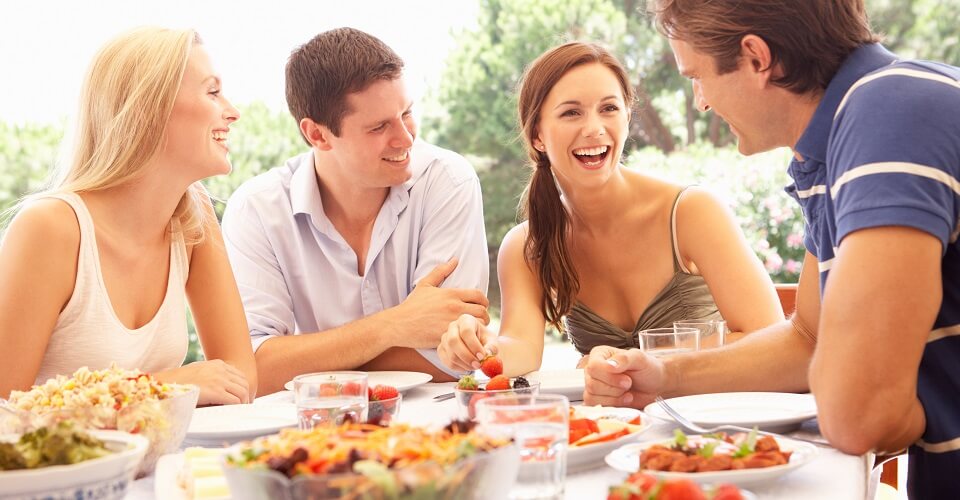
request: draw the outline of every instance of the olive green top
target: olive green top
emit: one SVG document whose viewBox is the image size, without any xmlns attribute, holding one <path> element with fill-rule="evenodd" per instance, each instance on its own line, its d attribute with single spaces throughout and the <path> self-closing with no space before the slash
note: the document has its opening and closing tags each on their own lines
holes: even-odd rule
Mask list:
<svg viewBox="0 0 960 500">
<path fill-rule="evenodd" d="M 583 354 L 588 354 L 593 347 L 600 345 L 606 345 L 618 348 L 639 348 L 637 336 L 638 331 L 651 328 L 672 327 L 674 321 L 722 319 L 715 302 L 702 276 L 691 274 L 683 263 L 679 254 L 676 236 L 676 208 L 686 188 L 679 192 L 671 210 L 671 241 L 674 257 L 674 276 L 654 298 L 640 316 L 633 330 L 626 331 L 612 324 L 578 300 L 564 319 L 566 330 L 577 350 Z"/>
</svg>

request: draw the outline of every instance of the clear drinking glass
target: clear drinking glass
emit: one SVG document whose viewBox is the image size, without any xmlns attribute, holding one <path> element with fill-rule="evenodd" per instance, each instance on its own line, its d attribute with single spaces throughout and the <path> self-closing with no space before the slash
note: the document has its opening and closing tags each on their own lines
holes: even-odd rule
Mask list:
<svg viewBox="0 0 960 500">
<path fill-rule="evenodd" d="M 696 328 L 699 332 L 699 347 L 701 350 L 724 346 L 727 329 L 725 320 L 683 320 L 672 323 L 675 328 Z"/>
<path fill-rule="evenodd" d="M 518 395 L 481 399 L 476 406 L 479 431 L 495 436 L 512 438 L 520 450 L 521 461 L 516 482 L 508 497 L 513 500 L 562 498 L 564 490 L 564 480 L 566 473 L 566 457 L 569 434 L 569 400 L 563 395 L 519 394 Z"/>
<path fill-rule="evenodd" d="M 344 372 L 324 372 L 301 375 L 293 378 L 294 392 L 300 429 L 311 429 L 317 425 L 338 425 L 348 421 L 357 422 L 366 422 L 368 410 L 367 388 L 368 384 L 367 373 L 346 371 Z"/>
<path fill-rule="evenodd" d="M 654 356 L 664 356 L 686 352 L 699 351 L 699 329 L 687 327 L 667 327 L 642 330 L 638 333 L 638 344 L 645 353 Z"/>
</svg>

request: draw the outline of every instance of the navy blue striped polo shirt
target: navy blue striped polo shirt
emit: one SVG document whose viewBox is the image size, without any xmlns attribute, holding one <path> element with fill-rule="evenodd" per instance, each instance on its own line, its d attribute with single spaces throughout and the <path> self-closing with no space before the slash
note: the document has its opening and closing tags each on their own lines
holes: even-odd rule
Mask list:
<svg viewBox="0 0 960 500">
<path fill-rule="evenodd" d="M 805 246 L 818 260 L 822 293 L 839 243 L 847 234 L 862 229 L 881 226 L 909 226 L 938 237 L 943 245 L 942 273 L 943 301 L 924 350 L 918 376 L 918 395 L 925 411 L 927 426 L 921 440 L 909 448 L 908 490 L 912 498 L 956 498 L 960 491 L 960 245 L 957 241 L 960 206 L 960 69 L 933 62 L 901 60 L 878 44 L 863 45 L 849 56 L 829 85 L 809 125 L 794 149 L 805 161 L 792 160 L 788 172 L 795 182 L 785 190 L 801 204 L 805 218 Z"/>
</svg>

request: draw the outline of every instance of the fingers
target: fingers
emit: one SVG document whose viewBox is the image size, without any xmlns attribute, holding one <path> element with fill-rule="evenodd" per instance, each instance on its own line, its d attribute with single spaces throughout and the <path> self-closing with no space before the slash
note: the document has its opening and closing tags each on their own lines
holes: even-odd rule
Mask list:
<svg viewBox="0 0 960 500">
<path fill-rule="evenodd" d="M 447 331 L 444 335 L 438 348 L 438 353 L 445 364 L 452 369 L 460 371 L 469 371 L 473 369 L 473 364 L 477 362 L 476 358 L 464 344 L 461 338 L 460 331 L 460 320 L 450 323 Z"/>
<path fill-rule="evenodd" d="M 455 257 L 444 263 L 438 265 L 423 278 L 417 282 L 416 286 L 422 286 L 420 285 L 439 287 L 447 277 L 451 274 L 458 264 L 458 259 Z"/>
<path fill-rule="evenodd" d="M 489 301 L 485 294 L 479 290 L 475 289 L 449 289 L 455 292 L 458 299 L 465 303 L 476 304 L 485 308 L 489 306 Z"/>
</svg>

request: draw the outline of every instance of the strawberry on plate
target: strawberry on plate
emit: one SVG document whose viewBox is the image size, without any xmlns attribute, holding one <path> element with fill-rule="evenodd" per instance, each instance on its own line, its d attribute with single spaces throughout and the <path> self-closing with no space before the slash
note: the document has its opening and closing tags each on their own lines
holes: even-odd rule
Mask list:
<svg viewBox="0 0 960 500">
<path fill-rule="evenodd" d="M 510 379 L 503 375 L 496 375 L 489 380 L 485 386 L 485 390 L 488 391 L 507 390 L 512 389 Z"/>
</svg>

